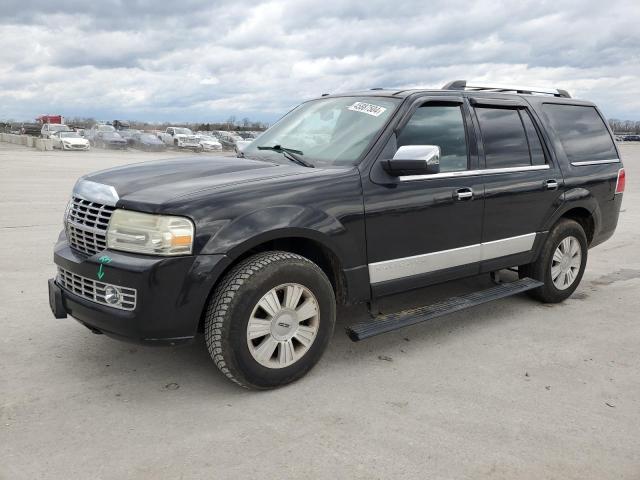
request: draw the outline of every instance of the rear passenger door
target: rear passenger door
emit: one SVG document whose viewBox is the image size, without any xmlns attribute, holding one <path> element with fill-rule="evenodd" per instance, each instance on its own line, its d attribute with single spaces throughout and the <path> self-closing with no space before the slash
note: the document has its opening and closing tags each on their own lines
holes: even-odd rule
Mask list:
<svg viewBox="0 0 640 480">
<path fill-rule="evenodd" d="M 546 220 L 557 207 L 564 187 L 562 175 L 558 165 L 552 161 L 536 121 L 535 114 L 523 100 L 496 100 L 471 97 L 470 101 L 481 146 L 480 159 L 485 189 L 485 203 L 482 234 L 483 254 L 481 272 L 530 262 L 536 241 L 541 242 L 544 235 L 540 233 Z"/>
</svg>

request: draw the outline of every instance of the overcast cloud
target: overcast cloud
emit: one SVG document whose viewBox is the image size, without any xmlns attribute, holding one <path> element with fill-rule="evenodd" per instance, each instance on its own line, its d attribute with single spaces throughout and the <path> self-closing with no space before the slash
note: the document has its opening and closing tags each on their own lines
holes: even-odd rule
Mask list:
<svg viewBox="0 0 640 480">
<path fill-rule="evenodd" d="M 304 0 L 253 2 L 197 0 L 155 1 L 29 1 L 3 0 L 0 21 L 0 118 L 31 119 L 41 113 L 61 113 L 67 116 L 89 116 L 101 119 L 121 118 L 156 121 L 213 121 L 226 119 L 229 115 L 271 121 L 302 100 L 324 93 L 379 87 L 439 87 L 453 79 L 488 80 L 565 88 L 574 96 L 596 101 L 609 117 L 640 120 L 640 99 L 637 93 L 640 79 L 640 1 L 510 1 L 386 1 Z"/>
</svg>

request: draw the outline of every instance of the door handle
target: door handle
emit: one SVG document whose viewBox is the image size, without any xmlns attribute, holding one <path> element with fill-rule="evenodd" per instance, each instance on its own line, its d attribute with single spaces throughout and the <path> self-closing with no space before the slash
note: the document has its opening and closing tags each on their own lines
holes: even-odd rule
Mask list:
<svg viewBox="0 0 640 480">
<path fill-rule="evenodd" d="M 558 189 L 558 185 L 559 186 L 557 181 L 553 179 L 552 179 L 545 181 L 546 189 L 549 190 L 554 190 Z"/>
<path fill-rule="evenodd" d="M 467 187 L 456 190 L 457 199 L 460 200 L 467 200 L 472 198 L 473 196 L 473 190 L 470 188 L 465 188 Z"/>
</svg>

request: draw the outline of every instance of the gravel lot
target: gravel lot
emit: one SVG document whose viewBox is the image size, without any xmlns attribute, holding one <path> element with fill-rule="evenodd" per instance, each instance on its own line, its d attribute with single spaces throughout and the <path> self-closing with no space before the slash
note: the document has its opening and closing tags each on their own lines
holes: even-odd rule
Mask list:
<svg viewBox="0 0 640 480">
<path fill-rule="evenodd" d="M 150 159 L 174 157 L 180 153 L 153 154 L 129 152 L 41 152 L 13 145 L 0 144 L 0 479 L 247 478 L 420 478 L 591 479 L 640 478 L 640 253 L 640 145 L 622 145 L 627 171 L 627 188 L 616 236 L 590 252 L 586 275 L 574 296 L 561 305 L 542 305 L 522 295 L 356 344 L 349 342 L 343 326 L 365 317 L 364 306 L 340 310 L 334 339 L 320 364 L 300 382 L 280 390 L 258 393 L 241 390 L 219 374 L 202 341 L 180 348 L 138 347 L 94 334 L 71 319 L 55 320 L 49 310 L 46 279 L 53 276 L 52 247 L 60 229 L 63 211 L 76 177 L 93 170 Z M 382 305 L 387 311 L 425 302 L 425 292 L 419 291 L 389 299 Z"/>
</svg>

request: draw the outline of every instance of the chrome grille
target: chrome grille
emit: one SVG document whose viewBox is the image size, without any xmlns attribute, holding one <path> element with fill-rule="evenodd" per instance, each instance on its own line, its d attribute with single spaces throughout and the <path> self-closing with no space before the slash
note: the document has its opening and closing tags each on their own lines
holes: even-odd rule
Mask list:
<svg viewBox="0 0 640 480">
<path fill-rule="evenodd" d="M 126 310 L 134 310 L 136 306 L 137 296 L 137 291 L 135 289 L 99 282 L 73 273 L 58 266 L 57 284 L 64 289 L 68 291 L 91 301 L 111 307 Z M 121 302 L 117 304 L 108 303 L 105 298 L 105 291 L 107 287 L 113 287 L 119 291 L 121 298 Z"/>
<path fill-rule="evenodd" d="M 111 206 L 89 201 L 78 197 L 73 197 L 66 219 L 66 229 L 67 237 L 71 247 L 84 253 L 91 255 L 106 249 L 106 232 L 110 218 L 115 208 Z"/>
</svg>

